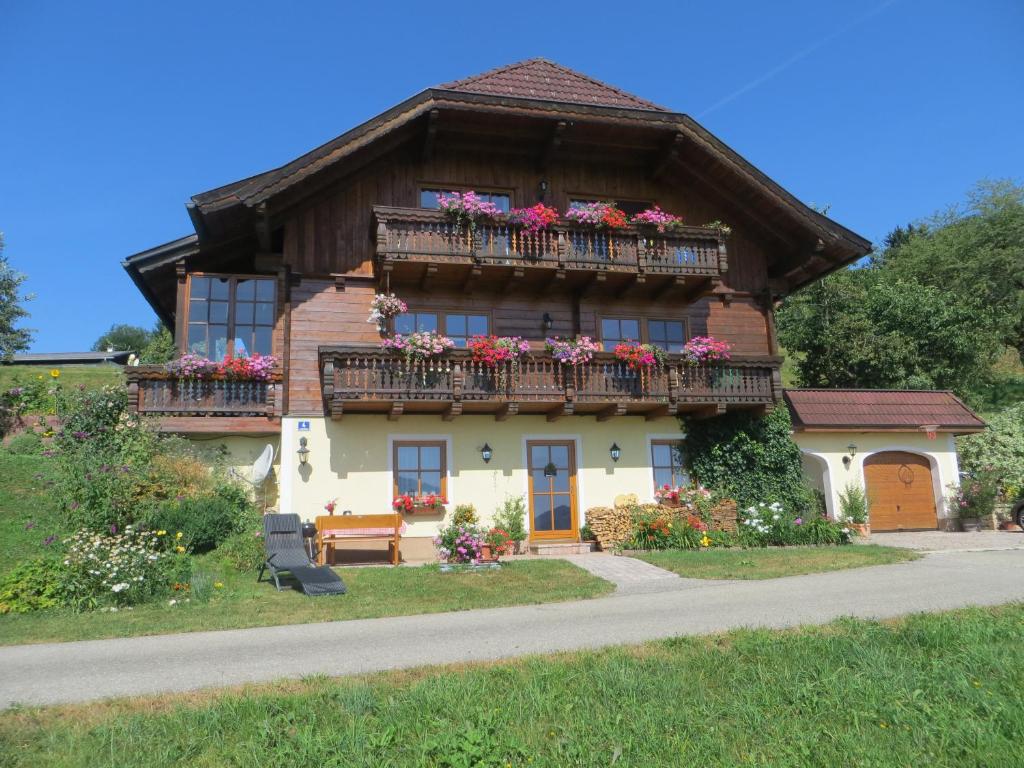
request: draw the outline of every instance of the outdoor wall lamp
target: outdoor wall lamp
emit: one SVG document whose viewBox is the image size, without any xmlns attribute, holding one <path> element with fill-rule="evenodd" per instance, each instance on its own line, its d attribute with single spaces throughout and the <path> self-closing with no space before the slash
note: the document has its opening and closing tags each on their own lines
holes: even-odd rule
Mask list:
<svg viewBox="0 0 1024 768">
<path fill-rule="evenodd" d="M 610 448 L 610 455 L 613 462 L 618 462 L 621 456 L 621 450 L 617 443 L 613 443 Z"/>
<path fill-rule="evenodd" d="M 542 319 L 542 327 L 545 332 L 549 332 L 553 327 L 553 319 L 549 312 L 544 312 Z"/>
<path fill-rule="evenodd" d="M 843 465 L 848 469 L 850 466 L 852 459 L 856 454 L 857 450 L 856 444 L 850 443 L 847 447 L 848 454 L 842 457 Z"/>
<path fill-rule="evenodd" d="M 538 187 L 538 197 L 540 201 L 543 201 L 545 197 L 549 187 L 548 180 L 540 180 Z"/>
<path fill-rule="evenodd" d="M 555 477 L 557 474 L 557 469 L 556 465 L 552 462 L 548 462 L 545 466 L 543 471 L 544 477 L 549 478 Z"/>
<path fill-rule="evenodd" d="M 308 448 L 308 439 L 304 436 L 299 439 L 299 448 L 297 452 L 299 459 L 300 465 L 305 465 L 307 464 L 310 451 Z"/>
<path fill-rule="evenodd" d="M 489 463 L 492 457 L 493 453 L 491 447 L 486 442 L 480 450 L 481 456 L 484 462 L 485 463 Z"/>
</svg>

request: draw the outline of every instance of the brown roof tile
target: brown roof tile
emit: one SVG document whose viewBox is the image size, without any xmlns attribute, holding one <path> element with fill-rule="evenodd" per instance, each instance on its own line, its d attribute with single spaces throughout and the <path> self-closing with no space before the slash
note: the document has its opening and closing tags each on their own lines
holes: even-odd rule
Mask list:
<svg viewBox="0 0 1024 768">
<path fill-rule="evenodd" d="M 510 97 L 667 112 L 664 108 L 576 71 L 542 58 L 534 58 L 528 60 L 500 67 L 464 79 L 443 84 L 438 88 L 453 91 Z"/>
<path fill-rule="evenodd" d="M 972 431 L 984 428 L 985 423 L 951 392 L 944 391 L 848 390 L 799 389 L 785 391 L 784 395 L 796 429 L 841 429 L 860 428 L 873 429 L 915 429 L 935 425 L 945 431 Z"/>
</svg>

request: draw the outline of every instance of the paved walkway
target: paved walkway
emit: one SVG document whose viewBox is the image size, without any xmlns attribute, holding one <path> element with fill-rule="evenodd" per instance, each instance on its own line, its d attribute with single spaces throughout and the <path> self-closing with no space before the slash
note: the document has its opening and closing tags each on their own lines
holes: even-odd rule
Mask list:
<svg viewBox="0 0 1024 768">
<path fill-rule="evenodd" d="M 983 551 L 1017 549 L 1024 549 L 1024 532 L 994 531 L 989 530 L 969 533 L 959 532 L 925 531 L 917 531 L 890 533 L 874 533 L 868 538 L 866 543 L 905 548 L 928 552 L 963 551 Z"/>
<path fill-rule="evenodd" d="M 705 634 L 741 627 L 784 627 L 827 622 L 842 615 L 883 618 L 912 612 L 946 610 L 973 604 L 995 604 L 1024 599 L 1024 552 L 936 553 L 914 562 L 761 581 L 700 582 L 689 579 L 678 589 L 645 594 L 622 594 L 576 602 L 379 619 L 134 638 L 0 648 L 0 708 L 16 703 L 47 704 L 196 689 L 319 674 L 346 675 L 434 664 L 501 659 L 523 655 L 639 642 L 671 636 Z"/>
<path fill-rule="evenodd" d="M 688 586 L 706 586 L 710 582 L 693 579 L 684 579 L 676 574 L 635 558 L 599 553 L 567 556 L 564 559 L 617 586 L 616 594 L 651 592 L 684 588 Z"/>
</svg>

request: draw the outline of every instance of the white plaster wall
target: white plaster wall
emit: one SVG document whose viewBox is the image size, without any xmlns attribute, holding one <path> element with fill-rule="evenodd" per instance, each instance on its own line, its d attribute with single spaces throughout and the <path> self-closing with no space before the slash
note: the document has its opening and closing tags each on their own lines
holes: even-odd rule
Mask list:
<svg viewBox="0 0 1024 768">
<path fill-rule="evenodd" d="M 622 417 L 599 423 L 593 417 L 567 417 L 551 424 L 542 416 L 518 416 L 501 423 L 487 417 L 464 416 L 447 423 L 436 416 L 404 416 L 394 423 L 378 415 L 346 415 L 342 420 L 285 417 L 282 427 L 281 511 L 298 513 L 306 520 L 321 514 L 326 501 L 338 499 L 338 509 L 360 514 L 389 512 L 392 499 L 392 445 L 395 440 L 445 440 L 447 449 L 449 516 L 456 504 L 473 503 L 485 524 L 507 496 L 527 496 L 526 440 L 566 439 L 575 442 L 580 526 L 584 523 L 587 507 L 611 505 L 616 495 L 633 492 L 642 500 L 652 500 L 653 480 L 650 464 L 650 439 L 683 438 L 677 419 L 665 418 L 648 422 L 640 418 Z M 434 536 L 443 518 L 436 516 L 407 516 L 407 537 Z M 301 468 L 295 458 L 300 436 L 308 437 L 309 461 Z M 485 442 L 492 446 L 493 459 L 485 465 L 479 451 Z M 611 461 L 609 450 L 613 442 L 622 448 L 619 462 Z M 309 431 L 298 431 L 298 421 L 309 421 Z"/>
<path fill-rule="evenodd" d="M 278 504 L 279 498 L 281 470 L 280 440 L 275 436 L 220 435 L 215 437 L 200 437 L 192 436 L 188 440 L 204 449 L 215 449 L 222 446 L 227 455 L 226 464 L 229 469 L 233 469 L 243 478 L 247 480 L 251 478 L 252 465 L 264 450 L 267 444 L 274 445 L 275 455 L 273 468 L 264 485 L 254 493 L 258 504 L 263 505 L 265 491 L 267 507 L 274 508 Z"/>
<path fill-rule="evenodd" d="M 865 487 L 864 460 L 870 456 L 881 451 L 904 451 L 921 455 L 928 459 L 931 467 L 936 506 L 939 519 L 953 516 L 947 508 L 946 498 L 950 493 L 949 484 L 959 484 L 959 472 L 954 435 L 940 432 L 934 441 L 921 432 L 884 433 L 880 432 L 796 432 L 793 437 L 805 455 L 804 468 L 813 484 L 823 486 L 829 517 L 839 517 L 839 496 L 849 482 Z M 857 446 L 857 451 L 848 468 L 843 463 L 842 458 L 848 455 L 848 446 L 851 442 Z M 820 470 L 822 461 L 827 469 L 823 479 Z"/>
</svg>

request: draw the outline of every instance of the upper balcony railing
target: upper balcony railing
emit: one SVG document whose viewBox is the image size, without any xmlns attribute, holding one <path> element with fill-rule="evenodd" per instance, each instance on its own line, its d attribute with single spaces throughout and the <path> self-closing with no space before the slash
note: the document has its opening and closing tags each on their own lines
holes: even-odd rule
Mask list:
<svg viewBox="0 0 1024 768">
<path fill-rule="evenodd" d="M 375 206 L 374 213 L 377 221 L 376 250 L 378 262 L 411 261 L 441 264 L 468 264 L 661 274 L 682 277 L 718 278 L 728 269 L 724 236 L 720 230 L 706 227 L 687 227 L 665 234 L 633 228 L 611 230 L 587 228 L 563 219 L 549 228 L 532 234 L 503 220 L 477 222 L 474 227 L 461 226 L 439 210 Z"/>
<path fill-rule="evenodd" d="M 140 414 L 165 417 L 178 416 L 280 416 L 281 394 L 281 375 L 275 373 L 270 381 L 198 380 L 181 379 L 167 372 L 163 366 L 137 366 L 125 368 L 131 407 Z"/>
<path fill-rule="evenodd" d="M 455 351 L 440 359 L 410 360 L 401 355 L 373 348 L 334 347 L 320 349 L 323 392 L 329 411 L 336 417 L 345 412 L 383 412 L 508 413 L 509 404 L 514 405 L 513 413 L 599 413 L 662 415 L 709 405 L 747 407 L 772 404 L 779 398 L 778 358 L 738 358 L 728 362 L 693 365 L 673 355 L 666 365 L 635 371 L 609 353 L 599 353 L 589 362 L 577 366 L 560 364 L 547 354 L 530 354 L 517 363 L 493 367 L 475 360 L 464 350 Z"/>
</svg>

